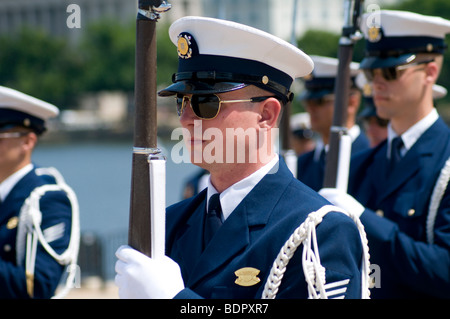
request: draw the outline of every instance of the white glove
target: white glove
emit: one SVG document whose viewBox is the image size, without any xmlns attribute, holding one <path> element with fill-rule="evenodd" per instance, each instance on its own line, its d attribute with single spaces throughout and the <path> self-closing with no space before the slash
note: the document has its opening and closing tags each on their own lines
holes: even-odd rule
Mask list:
<svg viewBox="0 0 450 319">
<path fill-rule="evenodd" d="M 366 208 L 360 204 L 357 200 L 350 195 L 343 191 L 335 188 L 322 188 L 318 193 L 325 198 L 334 205 L 359 218 Z"/>
<path fill-rule="evenodd" d="M 119 289 L 119 298 L 128 299 L 168 299 L 172 298 L 184 288 L 184 284 L 179 266 L 175 261 L 166 256 L 162 258 L 154 259 L 150 258 L 129 246 L 123 245 L 115 252 L 118 259 L 115 266 L 116 275 L 115 282 Z"/>
</svg>

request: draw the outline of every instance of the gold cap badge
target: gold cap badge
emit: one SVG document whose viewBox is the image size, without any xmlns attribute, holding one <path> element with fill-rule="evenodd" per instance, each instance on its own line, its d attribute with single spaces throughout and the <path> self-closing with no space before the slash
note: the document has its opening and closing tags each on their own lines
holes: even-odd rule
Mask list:
<svg viewBox="0 0 450 319">
<path fill-rule="evenodd" d="M 363 95 L 366 97 L 371 97 L 372 95 L 372 87 L 369 83 L 365 83 L 363 87 Z"/>
<path fill-rule="evenodd" d="M 187 59 L 192 57 L 191 38 L 189 35 L 185 34 L 180 34 L 178 38 L 177 47 L 178 56 L 183 59 Z"/>
<path fill-rule="evenodd" d="M 235 271 L 235 275 L 238 277 L 235 281 L 236 284 L 245 287 L 252 286 L 260 282 L 260 278 L 256 276 L 261 272 L 258 269 L 250 267 L 245 267 Z"/>
<path fill-rule="evenodd" d="M 368 40 L 371 42 L 378 42 L 381 38 L 381 32 L 380 28 L 376 26 L 373 26 L 368 29 Z"/>
</svg>

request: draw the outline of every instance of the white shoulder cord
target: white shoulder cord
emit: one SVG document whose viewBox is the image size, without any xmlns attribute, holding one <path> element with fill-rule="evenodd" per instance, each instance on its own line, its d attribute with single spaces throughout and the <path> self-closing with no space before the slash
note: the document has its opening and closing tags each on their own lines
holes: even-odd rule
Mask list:
<svg viewBox="0 0 450 319">
<path fill-rule="evenodd" d="M 339 208 L 331 205 L 325 205 L 317 211 L 310 213 L 304 222 L 298 227 L 287 241 L 280 251 L 274 263 L 266 283 L 262 296 L 263 299 L 274 299 L 277 293 L 288 264 L 298 247 L 303 243 L 302 264 L 305 277 L 308 287 L 308 294 L 310 299 L 327 299 L 326 287 L 325 268 L 321 265 L 317 242 L 316 227 L 322 220 L 325 215 L 330 212 L 341 212 L 352 218 L 356 224 L 360 234 L 363 250 L 363 258 L 361 267 L 362 299 L 368 299 L 370 295 L 369 287 L 370 279 L 370 268 L 368 248 L 368 243 L 363 225 L 358 218 L 351 215 Z"/>
<path fill-rule="evenodd" d="M 17 237 L 17 251 L 16 256 L 18 265 L 22 265 L 25 259 L 25 265 L 27 280 L 27 289 L 30 296 L 33 296 L 34 284 L 33 286 L 35 264 L 37 247 L 39 241 L 48 254 L 52 256 L 59 264 L 67 266 L 68 276 L 64 288 L 56 295 L 52 298 L 63 298 L 73 286 L 77 273 L 77 260 L 79 248 L 80 237 L 79 208 L 77 198 L 74 192 L 65 182 L 61 174 L 54 168 L 39 168 L 35 171 L 37 175 L 49 175 L 55 178 L 57 184 L 48 184 L 35 188 L 30 195 L 25 201 L 20 211 L 19 222 Z M 46 193 L 52 191 L 64 191 L 67 195 L 72 207 L 72 213 L 71 232 L 69 244 L 67 248 L 63 253 L 59 254 L 50 246 L 43 233 L 40 226 L 42 219 L 42 214 L 40 210 L 40 198 Z"/>
<path fill-rule="evenodd" d="M 429 244 L 432 244 L 434 241 L 434 226 L 438 208 L 439 208 L 442 198 L 446 190 L 450 177 L 450 157 L 444 165 L 438 178 L 433 191 L 430 202 L 429 209 L 426 226 L 427 239 Z"/>
</svg>

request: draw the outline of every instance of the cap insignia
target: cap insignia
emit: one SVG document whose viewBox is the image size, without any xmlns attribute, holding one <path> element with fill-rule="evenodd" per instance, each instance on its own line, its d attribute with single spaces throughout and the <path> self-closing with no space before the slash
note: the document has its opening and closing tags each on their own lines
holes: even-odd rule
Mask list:
<svg viewBox="0 0 450 319">
<path fill-rule="evenodd" d="M 368 40 L 371 42 L 378 42 L 381 38 L 382 36 L 380 28 L 381 27 L 373 26 L 369 28 L 368 33 Z"/>
<path fill-rule="evenodd" d="M 187 33 L 182 33 L 178 36 L 177 49 L 178 55 L 180 58 L 187 59 L 191 58 L 196 50 L 196 45 L 195 41 L 191 35 Z"/>
<path fill-rule="evenodd" d="M 371 97 L 372 95 L 372 87 L 369 83 L 365 83 L 367 84 L 364 84 L 363 89 L 363 95 L 367 97 Z"/>
</svg>

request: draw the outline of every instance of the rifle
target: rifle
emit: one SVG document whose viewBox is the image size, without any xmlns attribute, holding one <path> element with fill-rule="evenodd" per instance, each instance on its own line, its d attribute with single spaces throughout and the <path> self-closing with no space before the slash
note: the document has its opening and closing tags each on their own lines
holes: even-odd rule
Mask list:
<svg viewBox="0 0 450 319">
<path fill-rule="evenodd" d="M 164 254 L 165 227 L 164 223 L 165 199 L 165 158 L 157 147 L 156 90 L 156 22 L 160 17 L 160 13 L 169 10 L 171 6 L 162 0 L 139 0 L 136 27 L 135 78 L 135 114 L 134 141 L 132 166 L 131 190 L 128 241 L 129 245 L 150 257 L 156 257 Z M 157 182 L 164 185 L 154 186 Z"/>
<path fill-rule="evenodd" d="M 327 154 L 323 187 L 326 188 L 339 188 L 347 191 L 348 179 L 348 173 L 350 162 L 351 144 L 351 140 L 347 133 L 346 123 L 347 117 L 347 110 L 349 98 L 350 82 L 351 77 L 350 72 L 350 64 L 352 60 L 354 43 L 362 37 L 359 28 L 359 22 L 361 13 L 363 6 L 363 0 L 344 0 L 344 24 L 339 42 L 338 59 L 339 60 L 338 69 L 334 91 L 335 96 L 333 121 L 330 134 L 329 150 Z"/>
</svg>

